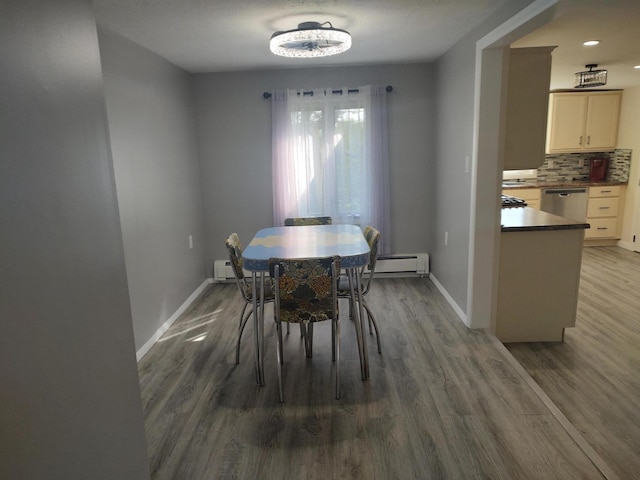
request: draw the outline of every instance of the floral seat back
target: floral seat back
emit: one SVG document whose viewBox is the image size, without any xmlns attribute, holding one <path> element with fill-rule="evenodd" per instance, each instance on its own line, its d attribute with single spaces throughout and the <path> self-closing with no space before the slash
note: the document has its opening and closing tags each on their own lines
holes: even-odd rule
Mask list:
<svg viewBox="0 0 640 480">
<path fill-rule="evenodd" d="M 370 255 L 369 268 L 372 272 L 374 270 L 377 259 L 378 242 L 380 237 L 380 232 L 375 228 L 370 226 L 366 226 L 363 230 L 363 234 L 370 248 Z"/>
<path fill-rule="evenodd" d="M 285 226 L 296 226 L 319 225 L 328 225 L 332 224 L 332 218 L 329 216 L 321 216 L 319 217 L 302 217 L 286 218 L 284 222 Z"/>
<path fill-rule="evenodd" d="M 308 323 L 334 319 L 337 314 L 336 279 L 340 269 L 340 256 L 322 258 L 290 260 L 278 259 L 270 259 L 269 268 L 276 297 L 276 308 L 279 313 L 279 321 L 294 323 Z"/>
</svg>

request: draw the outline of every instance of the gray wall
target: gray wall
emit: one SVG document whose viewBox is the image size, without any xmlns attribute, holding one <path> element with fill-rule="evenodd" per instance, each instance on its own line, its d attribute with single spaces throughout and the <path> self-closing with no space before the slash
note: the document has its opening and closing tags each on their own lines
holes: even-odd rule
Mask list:
<svg viewBox="0 0 640 480">
<path fill-rule="evenodd" d="M 467 310 L 468 265 L 469 261 L 471 198 L 471 169 L 465 170 L 466 158 L 471 159 L 473 152 L 475 57 L 477 41 L 533 1 L 531 0 L 511 0 L 499 11 L 460 41 L 436 62 L 435 82 L 438 94 L 437 103 L 436 167 L 434 171 L 432 226 L 430 241 L 432 257 L 431 268 L 433 274 L 463 311 Z M 448 246 L 444 244 L 445 232 L 448 232 Z M 478 165 L 477 169 L 482 170 L 483 165 Z"/>
<path fill-rule="evenodd" d="M 0 96 L 0 388 L 0 479 L 140 479 L 149 477 L 124 258 L 108 138 L 96 29 L 91 0 L 1 2 L 0 7 L 0 60 L 3 66 Z"/>
<path fill-rule="evenodd" d="M 205 256 L 210 275 L 214 259 L 225 259 L 224 238 L 235 230 L 246 245 L 257 230 L 272 225 L 271 134 L 270 101 L 262 98 L 262 92 L 281 88 L 348 87 L 371 84 L 392 85 L 394 89 L 388 99 L 390 139 L 392 231 L 387 233 L 394 253 L 430 252 L 429 235 L 431 225 L 429 197 L 432 186 L 433 153 L 435 121 L 434 110 L 436 99 L 432 65 L 424 64 L 377 66 L 343 67 L 206 74 L 195 75 L 199 146 L 205 205 L 205 228 L 209 242 Z"/>
<path fill-rule="evenodd" d="M 202 197 L 200 185 L 192 76 L 149 51 L 109 30 L 100 27 L 99 37 L 113 160 L 123 237 L 136 347 L 138 351 L 207 277 L 204 258 L 205 244 Z M 193 238 L 193 249 L 189 248 L 189 235 Z"/>
</svg>

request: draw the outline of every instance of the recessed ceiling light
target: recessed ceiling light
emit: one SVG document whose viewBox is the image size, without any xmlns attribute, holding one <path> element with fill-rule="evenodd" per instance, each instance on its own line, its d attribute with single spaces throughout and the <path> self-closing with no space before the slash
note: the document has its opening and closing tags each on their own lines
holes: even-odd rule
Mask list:
<svg viewBox="0 0 640 480">
<path fill-rule="evenodd" d="M 640 65 L 636 65 L 632 68 L 640 70 Z"/>
<path fill-rule="evenodd" d="M 594 46 L 599 44 L 601 42 L 598 40 L 590 40 L 583 42 L 584 47 L 585 46 Z"/>
</svg>

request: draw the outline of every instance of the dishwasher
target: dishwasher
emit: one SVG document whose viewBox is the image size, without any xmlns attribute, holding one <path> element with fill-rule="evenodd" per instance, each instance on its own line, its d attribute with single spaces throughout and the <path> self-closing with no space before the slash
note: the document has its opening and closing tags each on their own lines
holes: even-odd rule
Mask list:
<svg viewBox="0 0 640 480">
<path fill-rule="evenodd" d="M 541 206 L 540 209 L 547 212 L 577 221 L 586 221 L 588 195 L 586 188 L 546 188 L 542 190 Z"/>
</svg>

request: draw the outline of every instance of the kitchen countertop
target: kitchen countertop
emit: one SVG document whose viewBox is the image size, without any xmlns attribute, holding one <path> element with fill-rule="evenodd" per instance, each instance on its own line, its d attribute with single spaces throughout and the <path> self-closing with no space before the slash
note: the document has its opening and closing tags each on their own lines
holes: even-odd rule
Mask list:
<svg viewBox="0 0 640 480">
<path fill-rule="evenodd" d="M 581 187 L 604 186 L 627 185 L 628 182 L 614 181 L 600 181 L 578 180 L 541 180 L 533 179 L 531 180 L 526 180 L 521 182 L 511 181 L 504 181 L 502 185 L 502 190 L 515 189 L 513 190 L 528 188 L 566 187 Z"/>
<path fill-rule="evenodd" d="M 514 208 L 502 208 L 501 213 L 501 232 L 508 232 L 539 231 L 550 230 L 586 229 L 591 227 L 588 223 L 577 221 L 528 207 L 516 207 Z"/>
</svg>

